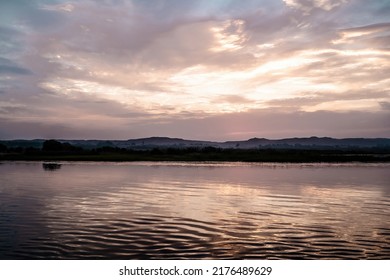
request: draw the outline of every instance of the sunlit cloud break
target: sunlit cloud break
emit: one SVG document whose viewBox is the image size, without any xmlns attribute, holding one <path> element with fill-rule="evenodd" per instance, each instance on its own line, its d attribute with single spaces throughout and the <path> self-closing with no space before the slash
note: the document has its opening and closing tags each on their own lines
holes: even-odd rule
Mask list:
<svg viewBox="0 0 390 280">
<path fill-rule="evenodd" d="M 299 0 L 198 1 L 154 0 L 91 1 L 28 0 L 22 1 L 1 1 L 0 9 L 0 138 L 77 138 L 122 139 L 153 136 L 166 136 L 212 140 L 229 140 L 256 137 L 276 138 L 302 136 L 365 137 L 390 137 L 389 93 L 390 89 L 390 1 L 336 0 L 303 1 Z"/>
</svg>

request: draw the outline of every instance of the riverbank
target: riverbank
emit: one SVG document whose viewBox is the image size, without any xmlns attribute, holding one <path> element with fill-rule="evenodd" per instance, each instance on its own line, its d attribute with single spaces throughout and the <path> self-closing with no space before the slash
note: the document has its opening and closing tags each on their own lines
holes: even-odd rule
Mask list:
<svg viewBox="0 0 390 280">
<path fill-rule="evenodd" d="M 120 162 L 131 161 L 186 161 L 193 162 L 200 161 L 241 162 L 298 162 L 296 163 L 310 162 L 390 162 L 390 153 L 383 151 L 367 151 L 361 150 L 351 151 L 329 150 L 283 150 L 279 149 L 275 150 L 270 149 L 266 150 L 218 149 L 189 150 L 171 149 L 154 149 L 146 151 L 125 150 L 119 151 L 90 151 L 68 152 L 45 152 L 39 151 L 19 153 L 6 153 L 0 154 L 0 160 L 5 161 L 11 160 L 14 161 L 108 161 Z"/>
</svg>

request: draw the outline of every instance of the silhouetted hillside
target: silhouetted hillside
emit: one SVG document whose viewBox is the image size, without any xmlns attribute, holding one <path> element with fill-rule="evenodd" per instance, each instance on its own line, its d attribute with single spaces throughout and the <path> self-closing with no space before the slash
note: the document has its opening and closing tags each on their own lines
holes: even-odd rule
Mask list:
<svg viewBox="0 0 390 280">
<path fill-rule="evenodd" d="M 56 140 L 62 143 L 67 143 L 73 146 L 91 150 L 103 147 L 108 147 L 139 150 L 148 150 L 156 148 L 198 148 L 211 147 L 225 149 L 328 149 L 332 150 L 337 149 L 346 150 L 360 148 L 390 148 L 390 139 L 386 138 L 350 138 L 338 139 L 327 137 L 292 138 L 273 140 L 262 138 L 253 138 L 248 140 L 238 141 L 214 142 L 210 141 L 188 140 L 178 138 L 160 137 L 152 137 L 148 138 L 123 140 Z M 18 140 L 0 141 L 0 144 L 4 145 L 9 148 L 32 148 L 41 149 L 45 140 L 43 139 L 38 139 L 34 140 Z"/>
</svg>

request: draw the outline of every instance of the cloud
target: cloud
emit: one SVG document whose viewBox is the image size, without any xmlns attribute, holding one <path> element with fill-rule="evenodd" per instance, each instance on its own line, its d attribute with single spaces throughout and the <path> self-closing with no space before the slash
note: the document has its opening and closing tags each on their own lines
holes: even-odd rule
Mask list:
<svg viewBox="0 0 390 280">
<path fill-rule="evenodd" d="M 387 125 L 389 113 L 379 112 L 372 113 L 355 111 L 356 112 L 333 112 L 329 111 L 307 112 L 287 112 L 283 110 L 271 110 L 263 109 L 244 112 L 202 117 L 197 117 L 177 120 L 171 119 L 166 120 L 165 123 L 143 123 L 133 125 L 134 136 L 143 135 L 151 136 L 156 135 L 162 135 L 194 139 L 219 140 L 248 139 L 253 137 L 280 138 L 299 136 L 310 136 L 315 135 L 320 136 L 343 137 L 372 137 L 373 134 L 377 137 L 390 137 Z"/>
<path fill-rule="evenodd" d="M 346 112 L 354 112 L 363 111 L 377 112 L 383 110 L 385 106 L 383 106 L 389 98 L 388 92 L 384 91 L 375 91 L 357 90 L 353 92 L 341 92 L 337 93 L 333 92 L 305 92 L 295 97 L 283 99 L 274 99 L 267 102 L 267 106 L 288 112 L 297 111 L 311 112 L 327 110 L 329 111 Z"/>
<path fill-rule="evenodd" d="M 29 28 L 45 31 L 52 30 L 57 27 L 63 22 L 64 18 L 61 13 L 52 10 L 44 9 L 44 3 L 54 4 L 57 1 L 39 1 L 20 0 L 16 1 L 0 1 L 0 16 L 3 20 L 0 23 L 10 21 L 17 25 L 20 29 Z"/>
<path fill-rule="evenodd" d="M 326 11 L 330 11 L 335 8 L 339 6 L 348 2 L 348 0 L 295 0 L 283 0 L 284 3 L 289 7 L 294 8 L 300 10 L 305 14 L 309 14 L 314 9 L 321 9 Z"/>
<path fill-rule="evenodd" d="M 384 31 L 389 31 L 390 27 L 390 23 L 389 22 L 386 22 L 382 23 L 377 23 L 364 26 L 355 27 L 346 29 L 342 30 L 347 33 L 370 33 Z"/>
<path fill-rule="evenodd" d="M 0 75 L 4 74 L 11 75 L 15 74 L 18 75 L 28 75 L 33 73 L 29 70 L 19 66 L 17 64 L 10 60 L 5 58 L 0 57 Z"/>
<path fill-rule="evenodd" d="M 241 132 L 241 135 L 236 138 L 247 136 L 246 138 L 257 135 L 257 137 L 280 138 L 290 137 L 294 135 L 304 135 L 309 136 L 313 135 L 339 137 L 357 137 L 360 135 L 370 137 L 370 135 L 380 135 L 384 136 L 389 135 L 386 129 L 386 120 L 390 115 L 382 113 L 348 112 L 334 112 L 328 111 L 306 112 L 291 112 L 279 111 L 261 110 L 259 111 L 251 111 L 245 114 L 235 115 L 228 115 L 221 117 L 222 123 L 226 122 L 240 128 L 234 133 Z M 230 128 L 223 126 L 227 134 Z"/>
<path fill-rule="evenodd" d="M 19 32 L 17 29 L 0 25 L 0 55 L 3 56 L 7 56 L 11 55 L 14 56 L 18 56 L 15 54 L 19 54 L 23 49 L 22 39 L 23 33 Z"/>
<path fill-rule="evenodd" d="M 226 102 L 235 104 L 236 103 L 240 104 L 253 102 L 253 101 L 249 99 L 244 97 L 245 96 L 235 95 L 222 95 L 215 101 L 220 102 Z"/>
<path fill-rule="evenodd" d="M 99 127 L 108 129 L 115 135 L 124 136 L 165 133 L 179 134 L 191 125 L 196 126 L 206 119 L 220 127 L 222 118 L 234 124 L 233 115 L 239 120 L 246 116 L 270 120 L 266 113 L 281 121 L 287 113 L 293 119 L 301 115 L 326 118 L 334 111 L 334 118 L 347 119 L 348 115 L 367 117 L 374 121 L 371 114 L 379 116 L 389 101 L 390 80 L 387 75 L 390 71 L 388 1 L 297 0 L 199 1 L 157 0 L 153 1 L 127 0 L 41 1 L 1 1 L 0 6 L 0 116 L 15 122 L 41 124 L 39 132 L 57 124 L 73 135 L 99 136 L 99 129 L 83 134 L 78 132 L 99 122 Z M 288 135 L 287 131 L 300 134 L 299 122 L 291 124 L 286 118 L 286 125 L 275 126 L 275 132 L 268 135 Z M 223 135 L 246 135 L 244 131 L 239 131 L 240 124 L 219 132 Z M 303 128 L 302 133 L 319 129 L 311 125 Z M 367 134 L 383 133 L 367 126 Z M 351 122 L 349 132 L 360 125 Z M 262 132 L 253 126 L 246 131 Z M 196 132 L 206 137 L 213 137 L 201 132 L 199 128 Z M 181 131 L 181 119 L 187 120 Z M 320 111 L 329 112 L 321 115 Z"/>
<path fill-rule="evenodd" d="M 246 112 L 209 116 L 195 116 L 188 118 L 179 118 L 167 116 L 164 118 L 152 119 L 133 123 L 129 117 L 128 122 L 111 120 L 101 123 L 99 118 L 88 120 L 77 118 L 77 122 L 55 121 L 35 121 L 12 119 L 0 119 L 1 138 L 38 138 L 42 137 L 49 138 L 84 139 L 124 139 L 145 137 L 157 135 L 192 139 L 215 140 L 219 141 L 248 139 L 254 137 L 262 137 L 275 139 L 299 136 L 327 136 L 340 138 L 349 137 L 390 137 L 387 127 L 388 120 L 390 116 L 388 112 L 334 112 L 328 111 L 306 112 L 289 112 L 263 109 Z M 95 126 L 98 121 L 99 126 Z"/>
<path fill-rule="evenodd" d="M 384 101 L 379 103 L 383 110 L 390 111 L 390 102 Z"/>
</svg>

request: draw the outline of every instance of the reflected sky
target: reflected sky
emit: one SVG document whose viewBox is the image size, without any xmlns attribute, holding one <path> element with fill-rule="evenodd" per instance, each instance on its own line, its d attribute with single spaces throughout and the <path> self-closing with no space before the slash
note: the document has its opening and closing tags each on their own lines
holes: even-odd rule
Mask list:
<svg viewBox="0 0 390 280">
<path fill-rule="evenodd" d="M 57 240 L 56 246 L 65 240 L 87 240 L 79 245 L 81 249 L 100 234 L 98 230 L 105 229 L 104 236 L 132 243 L 142 240 L 158 236 L 164 241 L 179 236 L 186 245 L 198 248 L 200 240 L 214 249 L 201 249 L 210 254 L 222 245 L 224 257 L 245 257 L 243 249 L 249 257 L 250 246 L 259 246 L 265 242 L 275 242 L 267 247 L 270 255 L 276 243 L 292 245 L 284 239 L 302 239 L 305 244 L 321 251 L 327 245 L 330 249 L 342 244 L 341 250 L 356 250 L 351 253 L 362 254 L 358 258 L 366 258 L 364 246 L 378 249 L 375 254 L 387 256 L 388 235 L 390 227 L 389 165 L 311 165 L 215 164 L 121 163 L 64 163 L 54 172 L 48 172 L 42 168 L 42 163 L 5 163 L 0 166 L 0 208 L 0 234 L 6 241 L 0 242 L 0 247 L 11 256 L 15 250 L 26 250 L 30 243 L 43 245 L 35 239 Z M 168 248 L 185 255 L 187 249 L 180 251 L 170 242 Z M 310 256 L 306 251 L 295 256 Z M 163 242 L 151 241 L 162 246 Z M 340 257 L 336 251 L 332 257 Z M 14 235 L 20 239 L 15 243 Z M 10 248 L 7 243 L 16 244 Z M 310 252 L 314 248 L 304 248 Z M 63 256 L 53 249 L 58 256 Z M 320 252 L 313 255 L 320 257 Z M 100 253 L 100 257 L 108 256 Z"/>
</svg>

